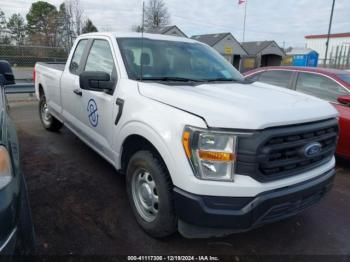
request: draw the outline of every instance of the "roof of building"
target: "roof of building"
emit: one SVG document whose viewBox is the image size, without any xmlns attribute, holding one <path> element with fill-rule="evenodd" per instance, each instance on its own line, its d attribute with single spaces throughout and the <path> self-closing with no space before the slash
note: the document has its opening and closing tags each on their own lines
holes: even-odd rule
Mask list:
<svg viewBox="0 0 350 262">
<path fill-rule="evenodd" d="M 350 32 L 346 32 L 348 33 L 342 33 L 330 34 L 330 38 L 335 38 L 350 37 Z M 322 34 L 318 35 L 308 35 L 304 37 L 307 39 L 312 39 L 323 38 L 327 38 L 327 34 Z"/>
<path fill-rule="evenodd" d="M 234 38 L 231 33 L 216 33 L 218 34 L 213 34 L 195 35 L 190 38 L 204 43 L 210 46 L 213 46 L 223 39 L 228 35 L 230 35 Z"/>
<path fill-rule="evenodd" d="M 287 55 L 306 55 L 312 52 L 316 52 L 317 53 L 315 50 L 308 48 L 293 48 L 291 51 L 287 52 Z"/>
<path fill-rule="evenodd" d="M 255 41 L 253 42 L 245 42 L 241 43 L 241 44 L 245 50 L 246 50 L 249 55 L 255 55 L 257 54 L 266 48 L 275 41 Z"/>
<path fill-rule="evenodd" d="M 165 34 L 172 29 L 176 28 L 177 29 L 185 36 L 187 37 L 187 36 L 180 28 L 175 25 L 170 25 L 172 26 L 167 26 L 160 28 L 156 28 L 148 30 L 148 34 L 149 33 Z"/>
</svg>

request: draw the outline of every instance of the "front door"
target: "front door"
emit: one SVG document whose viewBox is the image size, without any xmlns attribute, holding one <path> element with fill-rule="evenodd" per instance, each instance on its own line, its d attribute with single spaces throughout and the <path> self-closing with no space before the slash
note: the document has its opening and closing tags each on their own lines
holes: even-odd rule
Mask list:
<svg viewBox="0 0 350 262">
<path fill-rule="evenodd" d="M 115 99 L 113 95 L 114 91 L 108 93 L 81 89 L 82 94 L 78 104 L 77 114 L 79 115 L 80 123 L 79 129 L 87 141 L 86 142 L 92 146 L 109 160 L 114 161 L 114 155 L 112 147 L 114 124 L 113 117 L 117 114 L 113 111 L 116 110 Z M 117 80 L 117 76 L 115 64 L 113 57 L 111 46 L 108 39 L 94 39 L 90 48 L 83 71 L 96 71 L 105 72 L 110 75 L 115 88 Z"/>
</svg>

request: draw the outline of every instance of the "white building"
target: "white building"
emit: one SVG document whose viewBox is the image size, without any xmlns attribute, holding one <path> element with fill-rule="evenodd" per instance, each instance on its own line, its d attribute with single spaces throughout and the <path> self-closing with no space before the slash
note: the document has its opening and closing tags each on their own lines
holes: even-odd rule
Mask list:
<svg viewBox="0 0 350 262">
<path fill-rule="evenodd" d="M 341 54 L 341 56 L 347 56 L 350 49 L 350 32 L 348 33 L 343 33 L 331 34 L 330 36 L 328 52 L 328 60 L 331 56 L 333 58 L 337 54 Z M 306 42 L 306 48 L 309 48 L 315 50 L 319 55 L 319 59 L 320 63 L 323 63 L 325 56 L 327 36 L 327 34 L 323 34 L 325 35 L 309 35 L 305 36 Z"/>
<path fill-rule="evenodd" d="M 214 48 L 232 64 L 235 68 L 239 69 L 241 62 L 241 57 L 249 55 L 246 51 L 241 45 L 234 37 L 231 33 L 219 33 L 215 34 L 195 35 L 190 38 L 204 43 Z"/>
</svg>

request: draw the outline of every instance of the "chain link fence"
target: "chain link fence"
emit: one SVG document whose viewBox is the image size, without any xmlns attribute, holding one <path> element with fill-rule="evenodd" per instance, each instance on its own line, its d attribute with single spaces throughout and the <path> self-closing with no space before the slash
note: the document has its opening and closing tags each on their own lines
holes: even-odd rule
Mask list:
<svg viewBox="0 0 350 262">
<path fill-rule="evenodd" d="M 25 67 L 33 67 L 36 62 L 65 62 L 68 56 L 68 52 L 63 48 L 59 48 L 43 46 L 27 46 L 29 45 L 22 46 L 4 45 L 0 45 L 0 60 L 7 60 L 12 66 Z"/>
</svg>

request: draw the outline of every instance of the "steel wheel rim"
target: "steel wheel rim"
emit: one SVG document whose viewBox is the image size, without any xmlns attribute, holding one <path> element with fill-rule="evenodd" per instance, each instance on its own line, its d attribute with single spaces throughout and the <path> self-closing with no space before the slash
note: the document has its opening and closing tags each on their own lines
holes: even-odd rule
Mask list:
<svg viewBox="0 0 350 262">
<path fill-rule="evenodd" d="M 46 125 L 50 125 L 52 118 L 51 114 L 49 112 L 48 107 L 46 102 L 45 102 L 42 107 L 41 111 L 42 119 L 45 124 Z"/>
<path fill-rule="evenodd" d="M 139 169 L 134 172 L 132 179 L 132 195 L 134 204 L 139 215 L 147 222 L 151 222 L 155 220 L 158 214 L 159 208 L 159 200 L 158 193 L 155 182 L 151 174 L 148 170 L 144 169 Z"/>
</svg>

